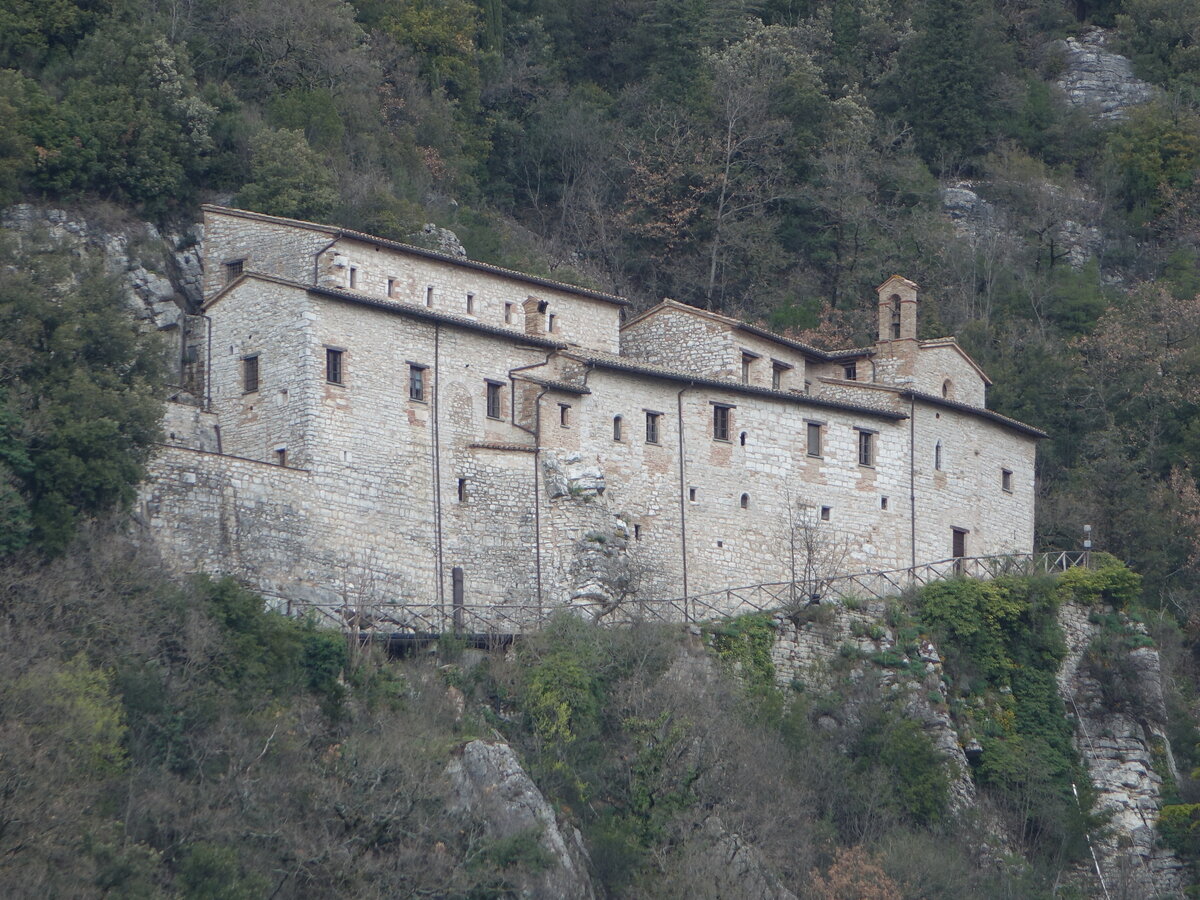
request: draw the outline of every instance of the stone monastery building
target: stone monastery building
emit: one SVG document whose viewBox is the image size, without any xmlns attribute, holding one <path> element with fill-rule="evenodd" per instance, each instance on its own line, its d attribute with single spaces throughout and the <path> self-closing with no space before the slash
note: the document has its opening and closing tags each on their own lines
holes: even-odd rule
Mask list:
<svg viewBox="0 0 1200 900">
<path fill-rule="evenodd" d="M 271 595 L 330 608 L 405 603 L 447 612 L 457 595 L 466 609 L 548 610 L 563 605 L 696 594 L 717 589 L 1033 549 L 1035 445 L 1043 432 L 985 409 L 988 378 L 952 338 L 917 340 L 918 286 L 896 275 L 879 286 L 879 339 L 873 346 L 828 353 L 743 322 L 667 300 L 635 316 L 620 297 L 328 226 L 217 207 L 204 208 L 204 316 L 191 319 L 186 355 L 202 406 L 170 405 L 167 446 L 158 454 L 142 498 L 142 514 L 167 559 L 180 569 L 232 573 Z"/>
</svg>

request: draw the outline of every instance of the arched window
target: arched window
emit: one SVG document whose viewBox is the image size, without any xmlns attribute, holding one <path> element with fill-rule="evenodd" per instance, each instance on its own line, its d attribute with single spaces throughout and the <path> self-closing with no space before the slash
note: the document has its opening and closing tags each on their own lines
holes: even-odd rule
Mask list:
<svg viewBox="0 0 1200 900">
<path fill-rule="evenodd" d="M 619 415 L 614 417 L 613 422 L 613 440 L 617 442 L 622 441 L 622 427 L 623 421 L 622 417 Z"/>
<path fill-rule="evenodd" d="M 942 445 L 940 441 L 938 441 L 935 446 L 935 470 L 941 471 L 942 467 Z"/>
<path fill-rule="evenodd" d="M 942 394 L 943 398 L 950 399 L 952 398 L 953 388 L 952 382 L 949 378 L 943 381 L 942 388 Z"/>
<path fill-rule="evenodd" d="M 740 445 L 745 447 L 747 438 L 747 433 L 744 431 L 740 433 Z"/>
<path fill-rule="evenodd" d="M 749 494 L 743 493 L 740 499 L 740 507 L 743 509 L 748 509 L 749 505 Z"/>
</svg>

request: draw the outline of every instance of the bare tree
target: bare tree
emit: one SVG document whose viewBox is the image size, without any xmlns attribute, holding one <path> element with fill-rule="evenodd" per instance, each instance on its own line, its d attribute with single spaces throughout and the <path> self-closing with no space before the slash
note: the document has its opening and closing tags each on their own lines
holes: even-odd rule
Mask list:
<svg viewBox="0 0 1200 900">
<path fill-rule="evenodd" d="M 785 516 L 784 537 L 789 576 L 791 583 L 789 608 L 785 611 L 791 614 L 816 601 L 824 594 L 833 578 L 842 573 L 849 549 L 847 540 L 835 532 L 829 524 L 822 524 L 819 508 L 794 496 L 788 488 L 785 492 Z"/>
</svg>

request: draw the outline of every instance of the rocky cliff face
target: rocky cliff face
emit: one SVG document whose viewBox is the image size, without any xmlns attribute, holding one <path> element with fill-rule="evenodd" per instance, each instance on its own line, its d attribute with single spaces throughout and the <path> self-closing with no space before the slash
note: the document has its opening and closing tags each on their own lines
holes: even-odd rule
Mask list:
<svg viewBox="0 0 1200 900">
<path fill-rule="evenodd" d="M 1156 94 L 1153 86 L 1135 77 L 1129 59 L 1107 50 L 1109 35 L 1103 29 L 1092 27 L 1083 31 L 1079 36 L 1053 42 L 1048 50 L 1060 57 L 1062 72 L 1056 82 L 1070 104 L 1083 108 L 1094 118 L 1106 121 L 1118 120 L 1125 117 L 1129 107 L 1149 101 Z"/>
<path fill-rule="evenodd" d="M 1181 896 L 1185 878 L 1184 867 L 1172 851 L 1159 846 L 1156 822 L 1161 803 L 1164 778 L 1172 778 L 1172 759 L 1165 731 L 1166 713 L 1163 698 L 1159 654 L 1152 646 L 1123 647 L 1146 635 L 1144 626 L 1126 619 L 1120 621 L 1118 637 L 1136 639 L 1103 643 L 1106 628 L 1111 632 L 1116 613 L 1067 604 L 1058 613 L 1069 650 L 1058 677 L 1060 694 L 1074 720 L 1077 746 L 1098 795 L 1097 808 L 1111 815 L 1108 831 L 1095 840 L 1095 849 L 1108 889 L 1121 891 L 1120 896 L 1168 897 Z"/>
<path fill-rule="evenodd" d="M 595 896 L 587 867 L 587 855 L 578 831 L 570 826 L 560 827 L 552 809 L 538 788 L 522 768 L 513 749 L 505 743 L 474 740 L 462 746 L 460 756 L 451 763 L 447 771 L 452 787 L 451 812 L 465 813 L 483 822 L 484 837 L 493 842 L 505 842 L 514 847 L 521 841 L 537 847 L 539 858 L 536 865 L 518 867 L 512 876 L 521 897 L 537 900 L 557 900 L 568 897 L 589 900 Z"/>
</svg>

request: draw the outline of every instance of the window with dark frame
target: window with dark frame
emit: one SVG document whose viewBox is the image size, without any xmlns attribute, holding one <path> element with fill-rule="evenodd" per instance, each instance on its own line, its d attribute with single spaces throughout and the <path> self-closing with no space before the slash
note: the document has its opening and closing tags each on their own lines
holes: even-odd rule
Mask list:
<svg viewBox="0 0 1200 900">
<path fill-rule="evenodd" d="M 434 286 L 426 286 L 425 302 L 427 307 L 432 307 L 434 298 Z"/>
<path fill-rule="evenodd" d="M 720 441 L 730 441 L 730 407 L 722 405 L 713 405 L 713 439 Z"/>
<path fill-rule="evenodd" d="M 741 379 L 742 383 L 747 384 L 750 382 L 751 368 L 753 362 L 756 357 L 752 354 L 743 352 L 741 359 Z"/>
<path fill-rule="evenodd" d="M 457 478 L 457 502 L 464 503 L 467 499 L 467 478 Z"/>
<path fill-rule="evenodd" d="M 858 461 L 860 466 L 871 467 L 874 465 L 874 458 L 875 452 L 874 441 L 875 433 L 859 429 L 858 434 Z"/>
<path fill-rule="evenodd" d="M 856 361 L 843 365 L 844 377 L 845 380 L 853 381 L 857 380 L 857 370 Z"/>
<path fill-rule="evenodd" d="M 387 295 L 390 299 L 394 294 L 394 289 L 395 283 L 394 279 L 390 278 L 387 281 Z"/>
<path fill-rule="evenodd" d="M 689 487 L 689 502 L 696 502 L 697 498 L 697 488 L 693 487 Z"/>
<path fill-rule="evenodd" d="M 1009 493 L 1012 493 L 1012 471 L 1007 469 L 1002 469 L 1002 490 Z"/>
<path fill-rule="evenodd" d="M 740 509 L 748 509 L 750 501 L 749 494 L 743 493 L 740 498 Z"/>
<path fill-rule="evenodd" d="M 501 389 L 502 385 L 500 382 L 486 381 L 486 414 L 488 418 L 495 419 L 501 419 Z"/>
<path fill-rule="evenodd" d="M 559 414 L 560 426 L 565 427 L 569 427 L 570 423 L 570 415 L 571 405 L 564 403 L 559 403 Z"/>
<path fill-rule="evenodd" d="M 621 442 L 623 438 L 622 437 L 623 417 L 618 415 L 613 418 L 613 440 L 617 442 Z"/>
<path fill-rule="evenodd" d="M 237 259 L 224 263 L 225 273 L 225 284 L 231 283 L 243 274 L 245 259 Z"/>
<path fill-rule="evenodd" d="M 807 455 L 811 457 L 822 457 L 822 424 L 815 422 L 808 422 L 806 425 Z"/>
<path fill-rule="evenodd" d="M 474 293 L 466 293 L 466 312 L 473 315 L 475 311 L 474 306 Z"/>
<path fill-rule="evenodd" d="M 822 506 L 821 508 L 820 517 L 822 521 L 830 521 L 831 515 L 831 507 L 827 506 Z"/>
<path fill-rule="evenodd" d="M 426 367 L 415 364 L 409 364 L 409 396 L 411 400 L 425 401 L 425 375 Z"/>
<path fill-rule="evenodd" d="M 344 385 L 344 365 L 343 363 L 344 351 L 340 349 L 330 348 L 326 348 L 326 380 L 330 383 L 340 385 Z"/>
<path fill-rule="evenodd" d="M 349 279 L 349 287 L 356 290 L 358 281 L 357 274 L 358 276 L 358 271 L 357 267 L 351 266 L 349 269 L 348 281 Z"/>
<path fill-rule="evenodd" d="M 645 439 L 646 443 L 659 444 L 659 428 L 661 413 L 647 411 L 645 423 Z"/>
<path fill-rule="evenodd" d="M 242 366 L 243 393 L 250 393 L 257 392 L 259 388 L 259 377 L 260 373 L 259 360 L 259 356 L 257 354 L 243 357 Z"/>
<path fill-rule="evenodd" d="M 547 321 L 547 333 L 554 333 L 556 330 L 556 314 L 548 314 Z"/>
<path fill-rule="evenodd" d="M 785 373 L 792 367 L 783 363 L 774 362 L 772 366 L 772 388 L 775 390 L 782 390 L 784 377 Z"/>
</svg>

